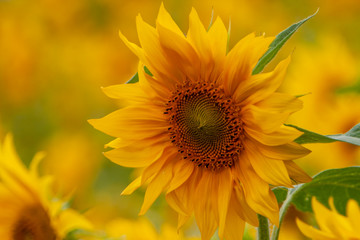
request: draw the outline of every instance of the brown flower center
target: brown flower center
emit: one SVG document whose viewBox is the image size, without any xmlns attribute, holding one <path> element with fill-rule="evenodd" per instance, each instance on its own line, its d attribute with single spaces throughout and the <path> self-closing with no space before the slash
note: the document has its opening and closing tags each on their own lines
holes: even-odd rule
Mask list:
<svg viewBox="0 0 360 240">
<path fill-rule="evenodd" d="M 240 107 L 233 102 L 233 100 L 225 95 L 223 89 L 208 83 L 194 83 L 188 82 L 178 87 L 168 102 L 165 114 L 169 115 L 169 120 L 171 127 L 168 129 L 171 140 L 183 157 L 193 162 L 199 167 L 204 167 L 213 170 L 221 169 L 233 166 L 239 154 L 243 149 L 242 140 L 244 136 L 243 131 L 243 124 L 240 118 Z"/>
<path fill-rule="evenodd" d="M 53 240 L 58 239 L 52 227 L 51 226 L 50 219 L 46 211 L 39 205 L 34 206 L 30 206 L 23 209 L 15 224 L 13 229 L 12 234 L 14 240 Z"/>
</svg>

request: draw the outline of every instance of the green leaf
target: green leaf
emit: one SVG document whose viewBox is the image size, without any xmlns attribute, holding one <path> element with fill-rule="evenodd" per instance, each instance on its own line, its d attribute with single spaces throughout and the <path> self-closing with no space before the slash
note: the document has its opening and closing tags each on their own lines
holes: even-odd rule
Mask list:
<svg viewBox="0 0 360 240">
<path fill-rule="evenodd" d="M 278 203 L 280 204 L 285 201 L 286 198 L 288 193 L 288 189 L 285 187 L 276 187 L 271 190 L 274 192 L 274 193 L 276 197 Z"/>
<path fill-rule="evenodd" d="M 346 205 L 349 199 L 355 199 L 360 205 L 360 167 L 356 166 L 357 167 L 351 167 L 339 169 L 332 169 L 324 171 L 315 176 L 311 182 L 301 185 L 293 194 L 292 199 L 292 203 L 301 211 L 312 211 L 311 204 L 311 199 L 314 195 L 317 200 L 326 206 L 330 206 L 328 201 L 329 197 L 333 197 L 335 207 L 340 213 L 345 215 L 346 211 Z"/>
<path fill-rule="evenodd" d="M 139 80 L 138 73 L 134 73 L 136 74 L 129 80 L 124 84 L 129 84 L 138 82 Z M 153 76 L 153 75 L 150 71 L 145 65 L 144 68 L 145 73 L 151 76 Z"/>
<path fill-rule="evenodd" d="M 294 141 L 300 144 L 313 143 L 329 143 L 337 141 L 346 142 L 355 145 L 360 146 L 360 123 L 356 125 L 354 127 L 344 134 L 326 135 L 322 135 L 290 124 L 286 124 L 284 125 L 289 126 L 294 128 L 302 132 L 304 132 L 305 133 Z"/>
<path fill-rule="evenodd" d="M 360 166 L 352 167 L 338 169 L 332 169 L 324 171 L 314 176 L 311 182 L 299 185 L 292 189 L 290 189 L 287 197 L 280 209 L 280 224 L 279 228 L 275 226 L 271 238 L 273 240 L 277 240 L 279 235 L 281 224 L 287 211 L 291 204 L 294 204 L 298 210 L 305 212 L 312 212 L 311 201 L 312 197 L 314 197 L 324 205 L 329 207 L 329 198 L 333 197 L 335 206 L 338 212 L 345 215 L 347 203 L 349 199 L 355 199 L 360 205 Z"/>
<path fill-rule="evenodd" d="M 314 13 L 314 14 L 292 25 L 283 31 L 278 34 L 274 40 L 269 46 L 268 50 L 265 53 L 259 60 L 254 68 L 252 72 L 252 76 L 253 75 L 260 73 L 264 68 L 276 55 L 281 48 L 285 43 L 296 31 L 299 27 L 311 18 L 317 14 L 319 9 Z"/>
</svg>

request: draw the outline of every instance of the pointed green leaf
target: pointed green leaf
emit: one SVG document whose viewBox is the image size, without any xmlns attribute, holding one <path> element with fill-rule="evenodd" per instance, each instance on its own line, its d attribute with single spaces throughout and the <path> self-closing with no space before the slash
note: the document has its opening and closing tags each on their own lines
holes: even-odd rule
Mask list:
<svg viewBox="0 0 360 240">
<path fill-rule="evenodd" d="M 346 204 L 349 199 L 355 199 L 360 205 L 360 167 L 356 166 L 357 167 L 351 167 L 339 169 L 332 169 L 324 171 L 315 176 L 311 182 L 301 185 L 293 194 L 292 199 L 292 203 L 301 211 L 312 211 L 311 204 L 311 199 L 314 195 L 317 200 L 326 206 L 329 206 L 329 197 L 333 197 L 335 206 L 339 213 L 344 214 L 346 209 Z"/>
<path fill-rule="evenodd" d="M 312 197 L 314 197 L 320 202 L 326 206 L 329 206 L 329 199 L 331 196 L 334 200 L 334 204 L 338 212 L 345 215 L 346 210 L 346 206 L 349 199 L 353 199 L 360 204 L 360 166 L 352 167 L 338 169 L 332 169 L 324 171 L 314 176 L 311 182 L 299 185 L 289 190 L 287 197 L 280 209 L 280 219 L 279 227 L 274 226 L 271 238 L 273 240 L 278 240 L 281 225 L 288 208 L 293 204 L 299 210 L 305 212 L 312 212 L 311 201 Z"/>
<path fill-rule="evenodd" d="M 359 146 L 360 146 L 360 123 L 354 126 L 354 127 L 344 134 L 326 135 L 322 135 L 290 124 L 286 124 L 284 125 L 292 127 L 302 132 L 304 132 L 305 133 L 294 141 L 300 144 L 313 143 L 329 143 L 337 141 L 345 142 Z"/>
<path fill-rule="evenodd" d="M 274 40 L 269 46 L 268 50 L 265 53 L 259 60 L 252 72 L 252 76 L 253 75 L 260 73 L 264 68 L 276 55 L 281 48 L 290 37 L 295 33 L 298 28 L 308 20 L 317 14 L 319 8 L 314 14 L 292 25 L 283 31 L 278 34 Z"/>
</svg>

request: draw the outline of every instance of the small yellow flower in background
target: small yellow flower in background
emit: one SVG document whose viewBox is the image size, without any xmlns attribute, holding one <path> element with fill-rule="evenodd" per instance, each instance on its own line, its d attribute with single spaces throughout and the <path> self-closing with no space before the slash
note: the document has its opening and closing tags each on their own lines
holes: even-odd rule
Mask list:
<svg viewBox="0 0 360 240">
<path fill-rule="evenodd" d="M 162 5 L 161 5 L 155 28 L 145 23 L 139 14 L 136 20 L 141 48 L 130 42 L 120 33 L 121 38 L 140 60 L 138 69 L 139 83 L 110 86 L 103 89 L 108 96 L 126 102 L 127 106 L 100 119 L 88 120 L 94 127 L 117 138 L 107 145 L 115 149 L 104 153 L 111 161 L 126 167 L 143 168 L 142 174 L 124 190 L 123 194 L 130 194 L 142 184 L 148 183 L 143 205 L 139 214 L 144 214 L 159 195 L 165 190 L 167 202 L 179 213 L 178 228 L 182 226 L 194 212 L 203 240 L 210 239 L 217 227 L 220 238 L 229 240 L 242 238 L 245 222 L 258 226 L 256 213 L 264 215 L 277 225 L 279 208 L 274 194 L 268 184 L 292 187 L 294 182 L 306 182 L 312 179 L 292 161 L 308 154 L 309 150 L 292 141 L 303 133 L 283 125 L 291 113 L 301 109 L 302 103 L 299 99 L 284 93 L 275 92 L 283 81 L 290 58 L 283 61 L 271 72 L 251 75 L 252 70 L 259 59 L 267 49 L 273 38 L 250 34 L 240 41 L 227 53 L 228 33 L 221 19 L 217 18 L 207 32 L 194 9 L 190 12 L 189 31 L 185 36 Z M 144 69 L 145 65 L 150 71 L 153 77 Z"/>
<path fill-rule="evenodd" d="M 150 221 L 145 218 L 140 218 L 137 220 L 131 220 L 119 218 L 111 221 L 107 224 L 106 228 L 107 236 L 112 238 L 119 239 L 123 238 L 129 240 L 168 240 L 170 239 L 174 240 L 178 239 L 191 240 L 195 240 L 200 238 L 191 238 L 185 237 L 181 234 L 179 235 L 176 229 L 171 226 L 167 224 L 162 225 L 159 234 Z"/>
<path fill-rule="evenodd" d="M 314 228 L 297 219 L 297 224 L 302 233 L 308 237 L 312 239 L 327 240 L 360 240 L 360 209 L 358 204 L 355 200 L 351 199 L 347 202 L 346 216 L 339 214 L 336 210 L 332 198 L 329 199 L 331 209 L 327 208 L 320 203 L 313 196 L 312 201 L 312 206 L 316 221 L 319 227 L 319 229 Z"/>
<path fill-rule="evenodd" d="M 40 177 L 38 173 L 38 165 L 43 156 L 42 153 L 37 154 L 31 163 L 29 171 L 27 170 L 17 155 L 13 146 L 12 137 L 8 134 L 0 151 L 0 203 L 1 207 L 0 216 L 0 239 L 9 240 L 25 239 L 48 240 L 53 240 L 63 239 L 71 231 L 77 229 L 91 229 L 91 224 L 82 216 L 74 210 L 65 207 L 65 202 L 55 198 L 51 198 L 50 185 L 53 179 L 48 176 Z"/>
</svg>

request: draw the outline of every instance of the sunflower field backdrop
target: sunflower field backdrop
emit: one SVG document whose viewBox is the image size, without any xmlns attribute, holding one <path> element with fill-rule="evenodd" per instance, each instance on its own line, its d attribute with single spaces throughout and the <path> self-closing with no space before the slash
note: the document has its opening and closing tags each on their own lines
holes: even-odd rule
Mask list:
<svg viewBox="0 0 360 240">
<path fill-rule="evenodd" d="M 359 128 L 350 133 L 350 143 L 335 141 L 340 137 L 332 135 L 346 133 L 360 122 L 360 2 L 356 0 L 331 1 L 241 0 L 204 1 L 200 0 L 167 1 L 63 0 L 0 0 L 0 140 L 2 147 L 0 151 L 0 239 L 17 239 L 14 233 L 19 212 L 31 216 L 15 204 L 19 196 L 30 204 L 40 203 L 49 210 L 58 239 L 202 239 L 208 239 L 207 229 L 199 229 L 199 219 L 191 217 L 178 233 L 178 211 L 170 207 L 164 193 L 160 195 L 144 215 L 139 216 L 147 187 L 142 186 L 130 195 L 120 195 L 128 185 L 142 174 L 142 170 L 119 166 L 104 156 L 104 145 L 115 139 L 93 128 L 89 123 L 107 133 L 88 119 L 99 119 L 129 104 L 126 100 L 108 98 L 101 89 L 113 85 L 124 84 L 139 71 L 139 59 L 119 37 L 119 29 L 123 38 L 146 49 L 139 39 L 136 23 L 140 13 L 144 22 L 154 27 L 159 19 L 159 8 L 163 5 L 183 34 L 188 32 L 194 7 L 205 29 L 215 28 L 217 15 L 230 33 L 226 45 L 231 50 L 242 39 L 253 33 L 258 38 L 275 36 L 286 28 L 319 10 L 317 14 L 306 22 L 284 45 L 273 60 L 265 67 L 264 72 L 275 71 L 290 55 L 291 59 L 282 83 L 277 91 L 299 97 L 304 107 L 294 112 L 285 123 L 323 135 L 318 136 L 306 131 L 303 146 L 311 152 L 294 161 L 298 166 L 294 172 L 302 170 L 310 176 L 316 175 L 310 183 L 293 188 L 275 187 L 278 204 L 287 204 L 287 193 L 295 203 L 279 210 L 286 210 L 277 239 L 347 239 L 355 236 L 359 239 L 360 174 L 357 167 L 360 163 Z M 229 223 L 218 216 L 215 229 L 219 228 L 212 238 L 241 239 L 226 235 Z M 53 233 L 30 225 L 36 240 L 52 239 Z M 256 239 L 258 229 L 246 223 L 243 239 Z M 321 183 L 337 182 L 339 178 L 346 179 L 328 194 Z M 44 200 L 46 191 L 55 192 L 54 197 L 62 200 L 54 203 Z M 298 183 L 310 181 L 303 173 L 298 173 Z M 269 213 L 270 227 L 274 235 L 277 229 Z M 279 184 L 265 180 L 271 187 L 292 185 Z M 61 214 L 55 214 L 65 205 L 72 206 Z M 42 222 L 48 222 L 41 212 L 35 212 Z M 352 201 L 339 202 L 341 194 Z M 273 39 L 267 39 L 263 54 Z M 328 143 L 310 143 L 309 138 Z M 246 216 L 245 221 L 251 224 L 253 218 Z M 334 219 L 334 223 L 327 223 L 324 218 Z M 46 178 L 47 174 L 52 176 L 51 185 Z M 3 185 L 15 191 L 5 192 Z M 41 200 L 32 201 L 34 194 Z M 82 232 L 70 232 L 81 227 Z M 222 33 L 214 31 L 213 38 Z M 142 79 L 151 74 L 144 72 Z M 318 226 L 316 231 L 308 225 Z M 114 148 L 118 143 L 108 144 Z M 15 224 L 9 227 L 9 221 Z"/>
</svg>

